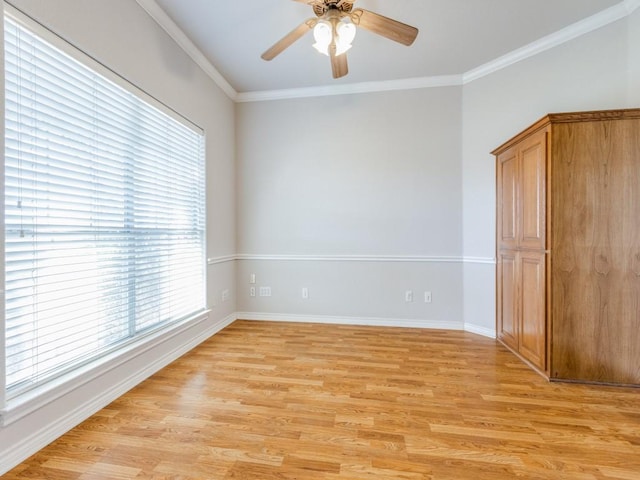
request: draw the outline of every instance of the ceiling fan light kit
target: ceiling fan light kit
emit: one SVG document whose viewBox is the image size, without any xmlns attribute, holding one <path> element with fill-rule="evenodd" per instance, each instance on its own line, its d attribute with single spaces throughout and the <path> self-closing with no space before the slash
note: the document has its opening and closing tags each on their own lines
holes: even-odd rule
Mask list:
<svg viewBox="0 0 640 480">
<path fill-rule="evenodd" d="M 317 51 L 331 58 L 333 77 L 338 78 L 345 76 L 348 72 L 346 53 L 351 47 L 359 27 L 407 46 L 411 45 L 417 36 L 419 29 L 364 9 L 353 10 L 354 1 L 338 0 L 293 0 L 299 3 L 311 5 L 317 18 L 308 19 L 276 43 L 262 54 L 262 59 L 270 61 L 312 29 L 315 42 L 313 46 Z"/>
<path fill-rule="evenodd" d="M 315 42 L 313 46 L 317 51 L 327 56 L 330 56 L 330 45 L 335 42 L 336 51 L 336 55 L 342 55 L 352 47 L 352 43 L 356 35 L 356 27 L 348 16 L 340 17 L 334 14 L 327 19 L 323 19 L 319 20 L 313 30 Z"/>
</svg>

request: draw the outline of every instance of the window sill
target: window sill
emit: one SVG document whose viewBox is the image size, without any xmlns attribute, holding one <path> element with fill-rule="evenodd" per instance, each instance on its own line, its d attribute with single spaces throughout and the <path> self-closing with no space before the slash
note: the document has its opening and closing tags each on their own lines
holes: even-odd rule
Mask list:
<svg viewBox="0 0 640 480">
<path fill-rule="evenodd" d="M 96 360 L 60 377 L 56 378 L 44 385 L 7 399 L 5 408 L 0 411 L 0 427 L 5 427 L 29 415 L 94 380 L 119 367 L 141 355 L 167 342 L 176 336 L 207 321 L 209 317 L 210 310 L 205 310 L 195 316 L 143 337 L 119 350 Z M 115 391 L 124 387 L 128 390 L 172 361 L 172 359 L 184 353 L 179 351 L 185 345 L 179 345 L 150 365 L 142 371 L 131 377 L 135 382 L 130 385 L 126 382 L 109 389 Z M 199 339 L 196 344 L 205 339 Z M 175 352 L 179 355 L 172 357 Z"/>
</svg>

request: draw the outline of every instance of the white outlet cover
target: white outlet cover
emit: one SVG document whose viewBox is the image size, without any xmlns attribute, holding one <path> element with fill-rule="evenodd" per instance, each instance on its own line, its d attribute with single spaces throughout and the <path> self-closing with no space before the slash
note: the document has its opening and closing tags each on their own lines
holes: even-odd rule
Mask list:
<svg viewBox="0 0 640 480">
<path fill-rule="evenodd" d="M 269 287 L 260 287 L 259 290 L 259 296 L 262 297 L 270 297 L 271 295 L 271 288 Z"/>
</svg>

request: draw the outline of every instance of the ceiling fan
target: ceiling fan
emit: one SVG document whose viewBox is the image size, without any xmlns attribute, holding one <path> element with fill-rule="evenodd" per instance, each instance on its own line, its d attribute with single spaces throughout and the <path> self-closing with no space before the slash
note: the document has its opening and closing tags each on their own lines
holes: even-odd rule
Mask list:
<svg viewBox="0 0 640 480">
<path fill-rule="evenodd" d="M 353 8 L 355 0 L 292 0 L 300 3 L 304 3 L 311 6 L 316 17 L 308 19 L 277 42 L 262 54 L 261 58 L 268 61 L 273 59 L 309 31 L 313 29 L 315 41 L 314 48 L 330 57 L 332 69 L 333 78 L 339 78 L 347 75 L 348 71 L 346 52 L 350 47 L 355 36 L 357 26 L 407 46 L 411 45 L 417 36 L 419 29 L 362 8 Z"/>
</svg>

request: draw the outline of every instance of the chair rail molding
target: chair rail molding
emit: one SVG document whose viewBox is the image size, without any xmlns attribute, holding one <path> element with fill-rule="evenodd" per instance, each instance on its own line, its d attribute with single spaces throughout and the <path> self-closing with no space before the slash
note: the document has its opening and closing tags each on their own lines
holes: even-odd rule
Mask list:
<svg viewBox="0 0 640 480">
<path fill-rule="evenodd" d="M 495 258 L 491 257 L 438 256 L 412 256 L 390 255 L 309 255 L 287 254 L 239 254 L 208 258 L 208 264 L 212 265 L 234 261 L 295 261 L 318 262 L 391 262 L 436 263 L 458 263 L 481 264 L 495 264 Z"/>
</svg>

